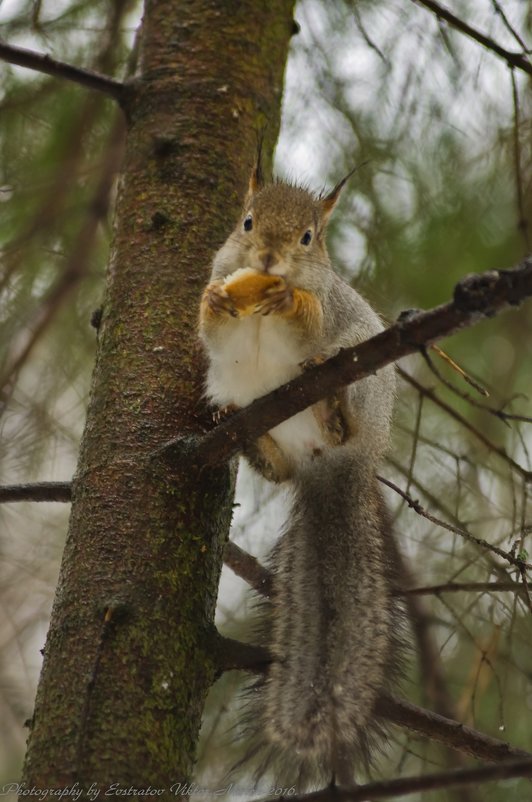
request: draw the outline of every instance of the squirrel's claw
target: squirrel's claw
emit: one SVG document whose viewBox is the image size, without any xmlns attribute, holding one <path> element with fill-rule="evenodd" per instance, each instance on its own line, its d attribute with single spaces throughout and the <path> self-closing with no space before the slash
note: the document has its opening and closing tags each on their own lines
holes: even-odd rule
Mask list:
<svg viewBox="0 0 532 802">
<path fill-rule="evenodd" d="M 303 371 L 305 371 L 324 363 L 328 357 L 324 354 L 318 354 L 314 356 L 304 360 L 299 363 L 299 365 Z"/>
<path fill-rule="evenodd" d="M 290 309 L 293 303 L 293 290 L 284 283 L 281 287 L 275 286 L 266 290 L 264 299 L 255 306 L 255 314 L 259 314 L 266 316 L 273 312 L 274 313 L 284 312 Z"/>
<path fill-rule="evenodd" d="M 212 412 L 212 419 L 215 424 L 219 424 L 221 420 L 237 411 L 240 408 L 234 404 L 229 404 L 225 406 L 220 408 Z"/>
<path fill-rule="evenodd" d="M 206 288 L 203 299 L 209 309 L 213 314 L 218 315 L 228 314 L 233 317 L 238 317 L 238 312 L 226 290 L 222 286 L 215 284 L 211 284 Z"/>
</svg>

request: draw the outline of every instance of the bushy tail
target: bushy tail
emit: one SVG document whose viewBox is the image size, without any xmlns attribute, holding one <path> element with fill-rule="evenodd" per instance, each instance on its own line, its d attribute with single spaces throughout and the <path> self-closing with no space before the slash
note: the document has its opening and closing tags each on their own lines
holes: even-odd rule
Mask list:
<svg viewBox="0 0 532 802">
<path fill-rule="evenodd" d="M 344 452 L 336 458 L 315 461 L 297 475 L 290 525 L 273 551 L 273 591 L 266 643 L 275 658 L 261 687 L 255 691 L 262 710 L 256 721 L 268 748 L 268 760 L 283 755 L 285 766 L 299 787 L 322 781 L 353 784 L 355 763 L 369 761 L 369 750 L 379 728 L 374 715 L 375 702 L 399 664 L 398 634 L 403 616 L 392 593 L 393 569 L 389 560 L 391 535 L 388 517 L 372 467 Z"/>
</svg>

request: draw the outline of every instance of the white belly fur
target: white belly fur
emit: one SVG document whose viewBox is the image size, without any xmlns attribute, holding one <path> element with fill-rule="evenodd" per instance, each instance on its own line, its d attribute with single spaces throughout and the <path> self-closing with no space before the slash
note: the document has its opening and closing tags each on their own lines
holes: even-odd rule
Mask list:
<svg viewBox="0 0 532 802">
<path fill-rule="evenodd" d="M 210 364 L 206 389 L 211 400 L 221 406 L 234 404 L 240 407 L 246 406 L 254 400 L 287 382 L 301 373 L 300 363 L 311 356 L 300 343 L 296 341 L 290 328 L 284 321 L 268 317 L 254 316 L 229 322 L 218 333 L 216 344 L 210 343 Z M 312 411 L 308 408 L 274 428 L 270 432 L 287 457 L 298 460 L 311 455 L 316 450 L 325 446 L 320 428 Z"/>
</svg>

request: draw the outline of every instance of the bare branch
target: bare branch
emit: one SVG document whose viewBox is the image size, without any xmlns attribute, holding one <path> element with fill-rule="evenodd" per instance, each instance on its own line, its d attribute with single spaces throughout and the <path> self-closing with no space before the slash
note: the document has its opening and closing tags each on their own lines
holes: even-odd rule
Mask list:
<svg viewBox="0 0 532 802">
<path fill-rule="evenodd" d="M 271 574 L 255 557 L 242 549 L 232 541 L 228 541 L 225 547 L 224 554 L 224 562 L 234 573 L 245 581 L 260 594 L 267 597 L 271 594 L 271 583 L 272 579 Z"/>
<path fill-rule="evenodd" d="M 481 409 L 498 418 L 507 425 L 509 420 L 513 420 L 526 423 L 532 423 L 532 417 L 528 416 L 510 413 L 506 413 L 503 409 L 498 409 L 480 401 L 479 401 L 468 393 L 462 390 L 444 377 L 434 363 L 426 349 L 422 349 L 421 353 L 432 373 L 437 377 L 439 381 L 456 395 L 475 407 Z"/>
<path fill-rule="evenodd" d="M 234 543 L 230 541 L 225 546 L 224 562 L 238 576 L 243 579 L 261 595 L 268 597 L 271 590 L 271 574 L 257 559 Z M 28 501 L 43 502 L 69 502 L 71 498 L 71 482 L 42 482 L 0 486 L 0 503 Z M 430 514 L 413 498 L 388 479 L 378 476 L 379 481 L 392 489 L 404 498 L 410 508 L 433 523 L 461 536 L 479 546 L 496 554 L 521 570 L 529 566 L 522 560 L 472 535 L 466 530 L 443 521 Z M 396 591 L 397 594 L 417 595 L 464 590 L 522 590 L 522 586 L 514 583 L 450 583 L 446 585 Z"/>
<path fill-rule="evenodd" d="M 268 651 L 264 648 L 222 636 L 217 633 L 215 647 L 218 653 L 218 666 L 221 673 L 226 671 L 235 669 L 240 670 L 247 670 L 256 673 L 264 672 L 266 667 L 271 661 L 271 657 Z"/>
<path fill-rule="evenodd" d="M 376 713 L 399 726 L 403 726 L 436 740 L 454 749 L 485 760 L 498 761 L 514 757 L 527 756 L 528 753 L 462 725 L 458 722 L 419 707 L 407 701 L 389 695 L 378 701 Z M 221 671 L 236 669 L 262 671 L 269 660 L 268 653 L 260 647 L 219 636 L 219 662 Z M 34 484 L 20 485 L 0 488 L 0 501 L 70 501 L 71 482 L 43 482 Z M 271 578 L 270 572 L 253 557 L 234 544 L 230 543 L 226 546 L 225 561 L 240 576 L 247 581 L 262 595 L 268 595 Z M 523 590 L 520 584 L 514 583 L 449 583 L 445 585 L 395 590 L 398 595 L 417 595 L 470 590 L 487 591 Z"/>
<path fill-rule="evenodd" d="M 46 502 L 69 502 L 71 499 L 71 482 L 43 482 L 39 483 L 13 485 L 0 487 L 0 502 L 19 502 L 23 501 Z"/>
<path fill-rule="evenodd" d="M 525 195 L 521 170 L 520 120 L 520 108 L 518 88 L 515 74 L 512 70 L 511 75 L 512 96 L 514 113 L 513 135 L 514 163 L 518 217 L 517 227 L 522 234 L 526 253 L 530 253 L 530 240 L 528 230 L 528 222 L 525 207 Z"/>
<path fill-rule="evenodd" d="M 425 312 L 411 311 L 402 315 L 396 324 L 374 337 L 354 347 L 341 350 L 336 356 L 317 366 L 232 415 L 198 442 L 192 452 L 189 444 L 187 457 L 201 464 L 212 464 L 228 459 L 239 451 L 245 442 L 254 440 L 280 423 L 330 394 L 335 390 L 374 373 L 379 369 L 459 330 L 495 314 L 509 305 L 517 305 L 532 294 L 532 259 L 526 259 L 513 270 L 489 271 L 468 276 L 455 286 L 453 301 Z M 179 439 L 167 443 L 152 456 L 176 458 L 186 445 Z M 526 481 L 532 481 L 532 474 L 517 466 Z"/>
<path fill-rule="evenodd" d="M 455 534 L 459 535 L 470 542 L 474 543 L 484 549 L 491 551 L 510 563 L 516 566 L 520 571 L 523 567 L 532 568 L 532 564 L 528 564 L 516 557 L 512 554 L 501 549 L 480 538 L 478 538 L 463 528 L 455 526 L 439 519 L 427 512 L 418 501 L 412 498 L 409 494 L 402 490 L 393 482 L 381 476 L 378 476 L 379 481 L 392 489 L 401 496 L 414 511 L 431 522 Z"/>
<path fill-rule="evenodd" d="M 364 26 L 357 4 L 355 2 L 351 9 L 358 29 L 362 37 L 369 48 L 375 52 L 388 69 L 392 68 L 389 60 L 371 38 Z"/>
<path fill-rule="evenodd" d="M 434 0 L 411 0 L 414 2 L 430 10 L 440 19 L 444 20 L 453 27 L 493 52 L 508 63 L 510 67 L 520 69 L 532 76 L 532 65 L 528 59 L 523 54 L 509 51 L 504 48 L 488 36 L 475 29 L 449 11 Z"/>
<path fill-rule="evenodd" d="M 100 174 L 93 193 L 89 201 L 86 215 L 61 273 L 33 312 L 31 322 L 23 327 L 12 353 L 8 357 L 7 364 L 0 376 L 0 389 L 12 385 L 14 379 L 27 360 L 36 344 L 52 323 L 68 297 L 84 277 L 88 269 L 90 256 L 96 244 L 96 237 L 101 223 L 107 213 L 113 182 L 121 159 L 124 136 L 124 120 L 122 115 L 117 113 L 109 138 L 109 144 L 103 155 L 100 168 Z"/>
<path fill-rule="evenodd" d="M 412 595 L 416 596 L 421 595 L 438 595 L 442 593 L 457 592 L 477 592 L 481 593 L 488 592 L 523 592 L 523 587 L 520 583 L 512 582 L 501 582 L 494 581 L 490 582 L 450 582 L 438 585 L 414 587 L 404 590 L 399 588 L 395 592 L 396 595 Z"/>
<path fill-rule="evenodd" d="M 469 431 L 491 451 L 495 453 L 509 464 L 515 472 L 519 474 L 526 483 L 532 481 L 532 473 L 523 468 L 522 466 L 510 457 L 502 447 L 495 444 L 452 407 L 436 395 L 434 391 L 420 383 L 403 369 L 398 367 L 398 372 L 401 377 L 415 388 L 419 392 L 436 404 Z"/>
<path fill-rule="evenodd" d="M 272 573 L 253 556 L 229 540 L 226 545 L 224 556 L 224 563 L 234 571 L 236 575 L 248 583 L 256 592 L 265 597 L 269 597 L 271 591 Z M 438 595 L 442 593 L 471 592 L 518 592 L 523 593 L 523 586 L 517 582 L 507 581 L 473 582 L 451 582 L 435 585 L 412 587 L 396 587 L 392 593 L 397 596 L 407 596 Z"/>
<path fill-rule="evenodd" d="M 375 711 L 376 715 L 396 725 L 405 727 L 455 750 L 473 757 L 495 763 L 516 759 L 524 759 L 532 760 L 532 754 L 466 726 L 457 721 L 422 708 L 406 700 L 390 695 L 383 695 L 377 702 Z M 217 633 L 216 642 L 219 653 L 219 663 L 221 671 L 237 669 L 259 673 L 265 671 L 271 657 L 266 649 L 221 636 Z"/>
<path fill-rule="evenodd" d="M 491 737 L 449 718 L 427 710 L 405 700 L 386 694 L 378 700 L 375 712 L 379 716 L 399 726 L 403 726 L 464 754 L 495 763 L 512 759 L 532 759 L 532 753 L 511 746 L 506 742 Z M 222 656 L 220 670 L 240 669 L 256 672 L 264 671 L 270 660 L 267 650 L 218 635 L 218 646 Z"/>
<path fill-rule="evenodd" d="M 330 786 L 318 791 L 301 796 L 294 796 L 290 798 L 295 802 L 366 802 L 370 799 L 388 799 L 402 796 L 420 791 L 462 787 L 470 785 L 515 777 L 530 777 L 532 773 L 532 757 L 516 760 L 506 761 L 493 766 L 458 769 L 444 772 L 373 782 L 349 789 Z"/>
<path fill-rule="evenodd" d="M 495 763 L 516 758 L 532 758 L 532 753 L 511 746 L 506 742 L 491 737 L 449 718 L 427 710 L 409 702 L 391 695 L 387 695 L 380 698 L 377 703 L 376 713 L 397 725 L 403 726 L 420 734 L 473 757 Z"/>
<path fill-rule="evenodd" d="M 490 394 L 488 390 L 455 362 L 449 354 L 444 351 L 437 345 L 432 345 L 431 349 L 456 372 L 460 375 L 463 380 L 476 390 L 478 394 L 484 397 L 489 397 Z"/>
<path fill-rule="evenodd" d="M 91 89 L 107 94 L 119 102 L 123 101 L 126 91 L 126 85 L 112 78 L 87 69 L 80 68 L 70 64 L 56 60 L 46 54 L 42 54 L 4 42 L 0 39 L 0 59 L 15 65 L 25 67 L 46 74 L 71 81 Z"/>
<path fill-rule="evenodd" d="M 419 669 L 419 681 L 422 702 L 437 713 L 450 719 L 457 718 L 454 702 L 446 681 L 441 652 L 432 628 L 433 618 L 423 598 L 414 594 L 406 594 L 404 600 L 405 607 L 414 642 Z M 415 587 L 416 583 L 412 567 L 398 547 L 396 539 L 392 536 L 389 540 L 390 557 L 392 564 L 396 565 L 396 581 L 399 586 L 391 591 L 397 595 L 403 595 L 403 588 Z"/>
<path fill-rule="evenodd" d="M 504 762 L 497 765 L 478 768 L 469 768 L 452 770 L 444 772 L 373 782 L 350 789 L 339 788 L 335 786 L 301 796 L 295 796 L 291 797 L 292 802 L 366 802 L 370 799 L 388 799 L 422 791 L 461 787 L 474 784 L 515 777 L 528 777 L 532 775 L 532 757 L 530 758 Z"/>
<path fill-rule="evenodd" d="M 524 54 L 530 54 L 532 51 L 526 44 L 522 38 L 511 24 L 508 18 L 500 4 L 497 0 L 492 0 L 492 4 L 496 13 L 500 16 L 504 24 L 507 29 L 516 40 L 522 49 Z"/>
</svg>

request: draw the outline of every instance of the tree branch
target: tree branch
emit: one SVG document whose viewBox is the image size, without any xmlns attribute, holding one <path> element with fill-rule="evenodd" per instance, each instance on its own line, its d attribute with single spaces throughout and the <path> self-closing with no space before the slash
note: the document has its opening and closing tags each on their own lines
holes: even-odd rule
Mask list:
<svg viewBox="0 0 532 802">
<path fill-rule="evenodd" d="M 526 423 L 532 423 L 532 417 L 523 415 L 505 412 L 503 408 L 497 408 L 478 400 L 467 392 L 461 389 L 443 375 L 434 363 L 426 349 L 422 349 L 421 353 L 428 367 L 438 380 L 454 394 L 460 398 L 466 401 L 473 406 L 486 412 L 492 415 L 508 426 L 510 420 Z M 472 380 L 469 376 L 467 381 L 471 382 Z"/>
<path fill-rule="evenodd" d="M 466 726 L 457 721 L 430 711 L 403 699 L 387 694 L 378 699 L 375 710 L 376 715 L 387 720 L 396 725 L 405 727 L 455 750 L 473 757 L 495 763 L 509 760 L 525 758 L 532 761 L 532 754 Z M 221 671 L 237 669 L 259 673 L 264 671 L 271 659 L 267 649 L 217 635 L 217 644 Z"/>
<path fill-rule="evenodd" d="M 399 589 L 395 590 L 395 595 L 417 596 L 428 595 L 438 595 L 442 593 L 457 592 L 516 592 L 523 593 L 523 586 L 517 582 L 505 582 L 501 581 L 473 582 L 450 582 L 437 585 L 413 587 L 405 590 Z"/>
<path fill-rule="evenodd" d="M 391 481 L 381 476 L 378 476 L 379 481 L 387 486 L 402 497 L 415 512 L 428 520 L 432 523 L 460 536 L 470 542 L 474 543 L 482 548 L 490 551 L 520 569 L 525 568 L 532 568 L 532 564 L 527 563 L 512 554 L 497 547 L 480 538 L 473 535 L 465 529 L 448 523 L 432 515 L 423 508 L 419 501 L 414 499 L 408 494 Z"/>
<path fill-rule="evenodd" d="M 216 638 L 215 647 L 218 652 L 218 665 L 220 673 L 230 670 L 247 670 L 256 673 L 264 672 L 271 659 L 269 652 L 265 649 L 259 646 L 242 642 L 231 638 L 224 637 L 217 633 Z"/>
<path fill-rule="evenodd" d="M 399 375 L 422 395 L 428 398 L 447 413 L 451 417 L 459 423 L 476 437 L 486 448 L 495 453 L 510 465 L 514 471 L 520 475 L 526 482 L 530 482 L 532 477 L 532 473 L 524 468 L 507 454 L 504 448 L 495 444 L 455 409 L 440 398 L 436 394 L 433 390 L 423 385 L 403 369 L 399 366 L 397 369 Z"/>
<path fill-rule="evenodd" d="M 430 10 L 440 19 L 444 20 L 454 28 L 493 52 L 508 63 L 510 67 L 520 69 L 532 76 L 532 65 L 528 59 L 521 53 L 508 51 L 488 36 L 478 31 L 456 16 L 434 0 L 411 0 L 414 2 Z"/>
<path fill-rule="evenodd" d="M 256 558 L 231 541 L 227 541 L 224 554 L 224 562 L 234 573 L 245 581 L 261 595 L 268 597 L 271 591 L 271 573 Z M 71 502 L 71 482 L 39 482 L 0 486 L 0 503 L 31 501 L 36 502 Z M 507 552 L 472 535 L 466 530 L 447 523 L 431 515 L 414 499 L 389 480 L 378 475 L 379 481 L 388 486 L 404 498 L 410 507 L 418 514 L 439 526 L 443 527 L 486 549 L 490 550 L 520 569 L 527 568 L 529 564 Z M 422 595 L 471 590 L 492 591 L 522 590 L 522 585 L 515 583 L 476 583 L 451 583 L 428 587 L 405 589 L 397 589 L 396 593 L 402 595 Z"/>
<path fill-rule="evenodd" d="M 23 501 L 46 502 L 69 502 L 71 499 L 71 482 L 42 482 L 38 483 L 13 485 L 0 487 L 0 502 L 19 502 Z"/>
<path fill-rule="evenodd" d="M 528 757 L 529 753 L 511 746 L 507 743 L 490 737 L 450 719 L 393 696 L 384 696 L 378 701 L 376 711 L 378 715 L 399 726 L 404 726 L 456 750 L 481 759 L 499 761 L 517 757 Z M 245 644 L 233 639 L 219 636 L 218 648 L 220 652 L 219 663 L 221 671 L 236 669 L 262 672 L 269 658 L 267 651 L 252 644 Z M 71 482 L 43 482 L 32 484 L 11 486 L 0 488 L 0 501 L 70 501 Z M 262 595 L 268 596 L 271 573 L 253 557 L 236 545 L 229 542 L 226 547 L 225 561 L 240 576 L 247 581 Z M 419 594 L 431 592 L 435 593 L 460 590 L 517 590 L 521 587 L 516 583 L 463 583 L 459 585 L 453 583 L 430 588 L 413 588 L 406 591 L 397 588 L 396 594 Z"/>
<path fill-rule="evenodd" d="M 266 597 L 270 596 L 272 576 L 269 570 L 265 567 L 252 555 L 231 541 L 227 541 L 224 553 L 224 563 L 238 576 L 245 581 L 262 596 Z M 0 503 L 15 502 L 71 502 L 71 482 L 51 482 L 27 483 L 15 485 L 0 486 Z M 394 591 L 394 595 L 434 595 L 451 592 L 506 592 L 511 591 L 522 592 L 522 584 L 513 582 L 467 582 L 459 583 L 451 582 L 432 586 L 413 587 L 406 589 L 398 588 Z M 419 513 L 418 502 L 413 501 L 410 505 Z M 522 565 L 522 561 L 515 560 L 518 565 Z M 445 523 L 437 520 L 438 526 Z M 379 476 L 384 483 L 388 482 Z M 394 486 L 398 492 L 403 492 Z M 481 541 L 483 546 L 488 545 Z"/>
<path fill-rule="evenodd" d="M 178 458 L 185 449 L 187 458 L 202 464 L 214 464 L 229 458 L 237 453 L 245 442 L 254 440 L 288 418 L 329 395 L 335 390 L 374 373 L 381 368 L 432 343 L 499 312 L 509 305 L 517 305 L 532 294 L 532 259 L 526 259 L 514 269 L 493 271 L 468 276 L 455 286 L 453 301 L 427 311 L 410 311 L 401 315 L 398 322 L 376 336 L 354 347 L 341 350 L 336 356 L 315 367 L 227 418 L 215 429 L 205 434 L 195 446 L 180 439 L 170 441 L 154 453 L 154 457 Z M 524 471 L 525 481 L 532 481 L 532 472 Z"/>
<path fill-rule="evenodd" d="M 459 769 L 444 772 L 373 782 L 350 789 L 346 789 L 335 787 L 328 787 L 322 790 L 304 795 L 291 797 L 292 802 L 366 802 L 370 799 L 387 799 L 421 791 L 461 787 L 468 785 L 515 777 L 528 777 L 532 775 L 532 758 L 509 761 L 493 766 Z"/>
<path fill-rule="evenodd" d="M 46 54 L 41 54 L 27 49 L 12 45 L 0 40 L 0 59 L 12 64 L 28 68 L 52 76 L 68 80 L 97 91 L 105 93 L 121 103 L 126 93 L 126 85 L 110 77 L 57 60 Z"/>
<path fill-rule="evenodd" d="M 263 566 L 256 558 L 231 541 L 227 541 L 224 552 L 224 562 L 234 573 L 245 581 L 262 596 L 269 597 L 271 590 L 272 576 L 269 570 Z"/>
<path fill-rule="evenodd" d="M 516 191 L 517 208 L 518 214 L 517 228 L 521 231 L 525 248 L 525 253 L 530 253 L 531 248 L 528 227 L 528 221 L 526 212 L 525 191 L 523 186 L 522 165 L 521 145 L 520 138 L 521 114 L 518 87 L 515 74 L 512 70 L 511 75 L 512 96 L 514 112 L 513 131 L 513 150 Z"/>
<path fill-rule="evenodd" d="M 398 322 L 378 335 L 353 348 L 342 350 L 339 354 L 227 418 L 215 429 L 203 436 L 196 445 L 180 439 L 169 441 L 153 455 L 174 456 L 188 447 L 196 461 L 211 464 L 227 459 L 237 453 L 246 441 L 255 439 L 284 420 L 330 394 L 333 390 L 369 375 L 384 366 L 456 331 L 493 315 L 509 305 L 517 305 L 532 294 L 532 261 L 530 257 L 513 270 L 492 271 L 467 277 L 455 287 L 453 301 L 425 312 L 412 312 L 401 316 Z M 0 490 L 0 501 L 16 500 L 69 500 L 66 496 L 45 499 L 47 482 L 40 488 L 36 485 L 5 487 Z M 532 480 L 532 474 L 510 459 L 506 453 L 484 438 L 483 442 L 511 464 L 528 483 Z M 443 406 L 430 390 L 420 385 L 410 375 L 399 372 L 422 393 Z M 463 423 L 467 423 L 455 411 L 445 405 L 445 409 Z M 31 497 L 35 487 L 36 498 Z M 232 559 L 237 559 L 234 551 Z"/>
<path fill-rule="evenodd" d="M 496 763 L 510 759 L 532 758 L 532 754 L 524 750 L 514 747 L 503 741 L 491 737 L 464 725 L 459 722 L 420 707 L 410 702 L 391 695 L 384 695 L 377 701 L 376 713 L 396 725 L 402 726 L 439 742 L 444 745 L 476 758 Z"/>
<path fill-rule="evenodd" d="M 405 700 L 389 695 L 384 695 L 378 700 L 375 713 L 379 716 L 398 726 L 402 726 L 439 742 L 447 747 L 476 758 L 496 762 L 522 757 L 532 758 L 530 753 L 511 746 L 506 742 L 491 737 L 464 725 L 453 719 L 425 709 Z M 262 648 L 230 639 L 220 638 L 220 671 L 239 669 L 255 672 L 264 671 L 269 659 L 267 651 Z M 523 590 L 519 583 L 497 583 L 475 583 L 449 584 L 428 588 L 396 589 L 396 595 L 415 595 L 430 592 L 436 593 L 459 590 Z M 268 586 L 271 580 L 271 574 L 255 559 L 237 547 L 237 554 L 241 562 L 239 576 L 247 580 L 261 595 L 266 595 L 264 588 Z M 256 576 L 262 577 L 259 584 Z M 250 576 L 246 575 L 249 568 Z"/>
<path fill-rule="evenodd" d="M 31 320 L 22 323 L 21 329 L 11 353 L 8 351 L 5 368 L 0 375 L 0 392 L 6 387 L 12 386 L 14 379 L 27 360 L 39 340 L 53 322 L 68 297 L 84 278 L 89 268 L 91 254 L 96 245 L 96 239 L 99 228 L 107 213 L 113 184 L 120 162 L 125 131 L 123 116 L 118 112 L 110 133 L 108 145 L 103 154 L 99 168 L 99 176 L 93 192 L 88 200 L 86 213 L 61 272 L 39 303 L 32 311 Z M 83 113 L 81 120 L 86 117 Z"/>
</svg>

